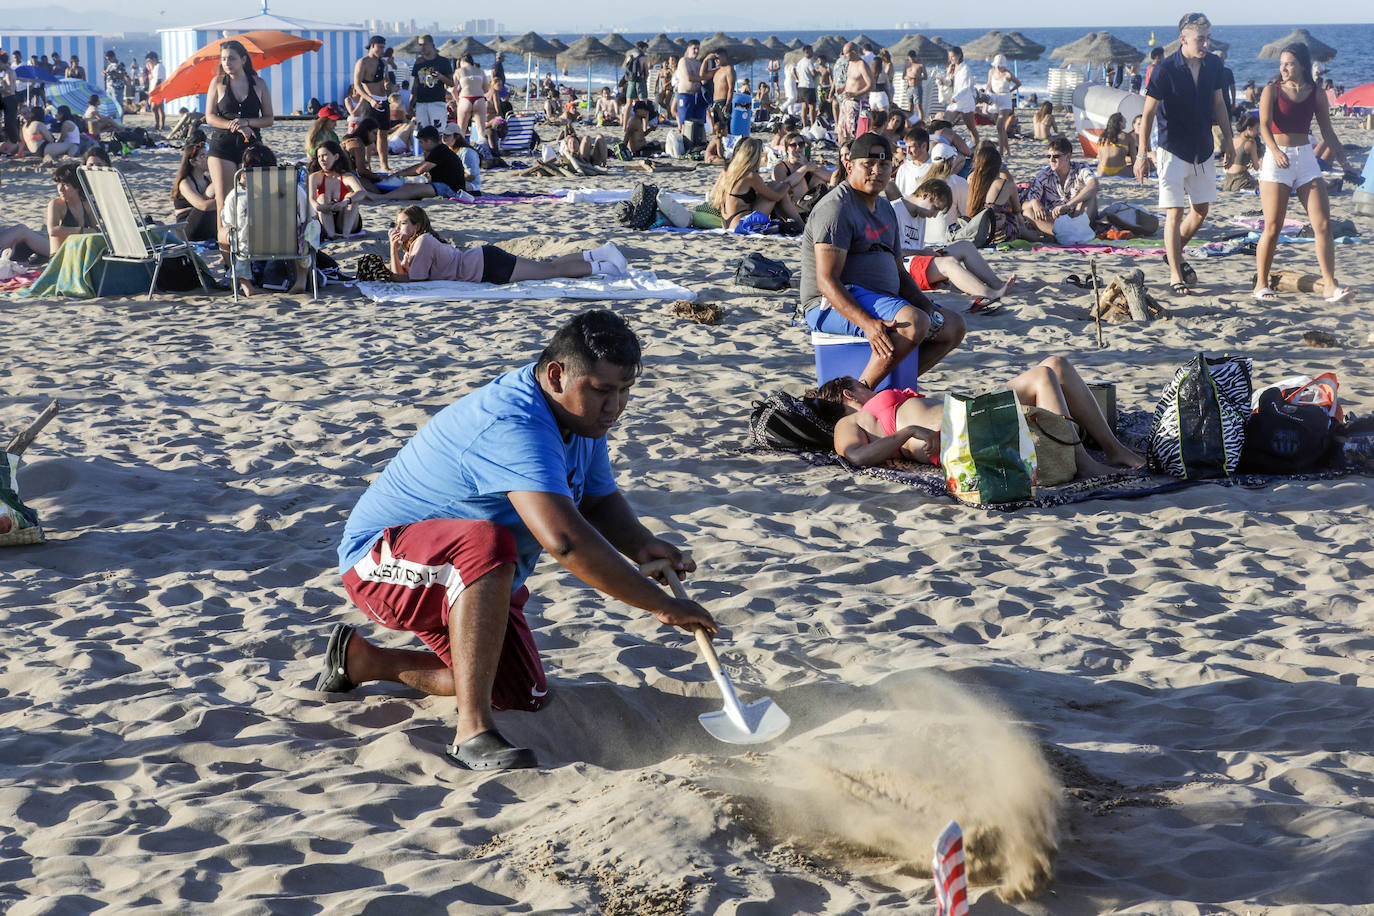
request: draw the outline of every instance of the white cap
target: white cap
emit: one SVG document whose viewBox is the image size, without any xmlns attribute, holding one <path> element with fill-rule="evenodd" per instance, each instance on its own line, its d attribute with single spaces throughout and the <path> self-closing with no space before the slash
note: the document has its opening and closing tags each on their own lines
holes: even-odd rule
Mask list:
<svg viewBox="0 0 1374 916">
<path fill-rule="evenodd" d="M 943 160 L 955 158 L 957 154 L 954 148 L 948 143 L 941 141 L 937 141 L 931 145 L 929 156 L 933 160 Z"/>
<path fill-rule="evenodd" d="M 992 63 L 993 67 L 1006 69 L 1008 64 L 1005 54 L 998 54 L 993 58 Z"/>
</svg>

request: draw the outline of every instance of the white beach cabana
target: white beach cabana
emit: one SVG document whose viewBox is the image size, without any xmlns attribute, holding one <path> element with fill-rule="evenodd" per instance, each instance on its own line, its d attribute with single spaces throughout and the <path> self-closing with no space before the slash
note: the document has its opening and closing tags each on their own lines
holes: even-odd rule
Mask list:
<svg viewBox="0 0 1374 916">
<path fill-rule="evenodd" d="M 46 56 L 55 51 L 66 61 L 74 53 L 79 56 L 82 66 L 86 69 L 89 81 L 96 85 L 102 85 L 101 75 L 105 49 L 102 34 L 98 31 L 46 29 L 25 29 L 0 26 L 0 48 L 10 52 L 14 66 L 26 64 L 30 55 L 37 54 Z"/>
<path fill-rule="evenodd" d="M 262 74 L 271 89 L 276 113 L 280 115 L 305 110 L 312 97 L 324 102 L 342 101 L 352 80 L 354 64 L 363 56 L 368 35 L 363 26 L 300 20 L 267 13 L 265 2 L 262 13 L 249 17 L 160 30 L 163 61 L 169 73 L 200 48 L 218 39 L 255 30 L 274 30 L 321 41 L 323 46 L 317 51 L 301 55 L 266 69 Z M 204 94 L 167 101 L 170 112 L 184 107 L 192 111 L 204 110 Z"/>
</svg>

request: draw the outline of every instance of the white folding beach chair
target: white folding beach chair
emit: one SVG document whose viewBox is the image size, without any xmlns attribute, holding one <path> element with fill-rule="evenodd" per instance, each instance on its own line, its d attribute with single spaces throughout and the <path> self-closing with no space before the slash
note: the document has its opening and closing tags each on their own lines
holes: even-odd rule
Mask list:
<svg viewBox="0 0 1374 916">
<path fill-rule="evenodd" d="M 247 230 L 242 234 L 234 228 L 230 228 L 231 269 L 234 300 L 239 301 L 238 266 L 240 261 L 296 261 L 309 257 L 312 298 L 318 298 L 318 280 L 312 251 L 305 238 L 298 212 L 298 189 L 304 181 L 304 169 L 300 166 L 279 166 L 259 169 L 240 169 L 235 177 L 235 184 L 245 196 Z"/>
<path fill-rule="evenodd" d="M 537 115 L 532 113 L 512 113 L 506 120 L 507 131 L 506 136 L 499 141 L 500 153 L 525 152 L 532 148 L 534 141 L 534 132 Z"/>
<path fill-rule="evenodd" d="M 108 249 L 102 258 L 102 270 L 96 296 L 102 295 L 109 261 L 154 264 L 147 298 L 152 298 L 163 261 L 170 255 L 184 254 L 194 259 L 194 248 L 185 236 L 186 222 L 146 225 L 137 202 L 123 174 L 111 166 L 84 166 L 79 169 L 79 175 L 97 217 L 97 222 Z"/>
</svg>

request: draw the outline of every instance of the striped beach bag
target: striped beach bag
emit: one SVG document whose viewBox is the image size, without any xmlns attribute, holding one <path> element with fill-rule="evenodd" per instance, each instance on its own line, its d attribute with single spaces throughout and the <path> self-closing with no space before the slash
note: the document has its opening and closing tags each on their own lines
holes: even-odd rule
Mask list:
<svg viewBox="0 0 1374 916">
<path fill-rule="evenodd" d="M 1212 359 L 1199 352 L 1189 363 L 1177 370 L 1157 405 L 1147 449 L 1149 469 L 1185 479 L 1233 475 L 1239 463 L 1244 442 L 1244 432 L 1252 395 L 1251 359 L 1227 356 Z"/>
</svg>

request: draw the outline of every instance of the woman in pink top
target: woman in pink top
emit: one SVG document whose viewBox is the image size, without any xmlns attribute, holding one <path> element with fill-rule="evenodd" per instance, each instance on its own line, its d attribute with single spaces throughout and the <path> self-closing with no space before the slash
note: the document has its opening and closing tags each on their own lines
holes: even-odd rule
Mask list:
<svg viewBox="0 0 1374 916">
<path fill-rule="evenodd" d="M 805 393 L 835 405 L 834 451 L 855 465 L 874 466 L 898 460 L 938 464 L 943 404 L 939 398 L 929 398 L 907 389 L 875 392 L 852 377 L 840 377 Z M 1041 407 L 1072 419 L 1104 449 L 1105 464 L 1090 457 L 1081 443 L 1074 447 L 1078 477 L 1085 478 L 1122 473 L 1124 469 L 1143 468 L 1145 460 L 1117 439 L 1092 393 L 1071 364 L 1063 357 L 1051 357 L 1006 384 L 1024 405 Z"/>
<path fill-rule="evenodd" d="M 1333 130 L 1326 100 L 1313 80 L 1309 48 L 1296 42 L 1280 52 L 1279 79 L 1264 87 L 1259 104 L 1259 137 L 1265 149 L 1258 180 L 1265 224 L 1256 248 L 1257 268 L 1253 298 L 1264 302 L 1279 298 L 1268 284 L 1279 233 L 1287 212 L 1290 192 L 1300 196 L 1312 226 L 1319 267 L 1323 278 L 1323 295 L 1328 304 L 1346 301 L 1354 292 L 1339 285 L 1334 272 L 1335 250 L 1329 226 L 1330 205 L 1326 186 L 1311 141 L 1310 132 L 1314 116 L 1328 146 L 1349 172 L 1354 171 Z"/>
<path fill-rule="evenodd" d="M 395 281 L 440 280 L 502 284 L 531 280 L 584 277 L 597 274 L 613 278 L 627 276 L 627 261 L 612 242 L 598 248 L 561 256 L 548 261 L 538 261 L 515 256 L 496 246 L 484 245 L 476 248 L 458 249 L 443 241 L 435 231 L 424 208 L 411 204 L 398 212 L 394 226 L 389 230 L 391 271 Z"/>
</svg>

